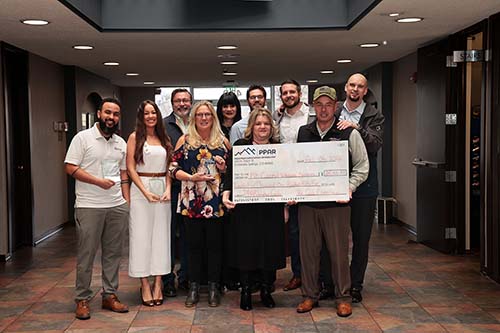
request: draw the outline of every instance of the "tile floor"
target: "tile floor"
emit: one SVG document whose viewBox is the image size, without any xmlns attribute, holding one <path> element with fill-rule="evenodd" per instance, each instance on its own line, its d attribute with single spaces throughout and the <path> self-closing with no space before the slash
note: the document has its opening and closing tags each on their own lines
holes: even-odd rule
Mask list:
<svg viewBox="0 0 500 333">
<path fill-rule="evenodd" d="M 209 309 L 205 293 L 196 309 L 185 309 L 183 295 L 165 300 L 164 306 L 149 308 L 140 305 L 138 281 L 127 276 L 127 259 L 122 261 L 120 276 L 120 298 L 130 306 L 130 313 L 119 314 L 101 310 L 98 293 L 100 282 L 99 257 L 94 268 L 93 288 L 97 296 L 91 301 L 92 319 L 84 321 L 74 319 L 73 287 L 75 276 L 75 228 L 68 227 L 58 234 L 35 248 L 24 248 L 15 253 L 12 260 L 6 263 L 0 263 L 0 332 L 37 331 L 42 332 L 286 332 L 500 332 L 500 286 L 479 273 L 479 258 L 475 256 L 450 256 L 441 254 L 425 246 L 413 242 L 413 237 L 397 225 L 376 225 L 373 231 L 369 265 L 366 278 L 363 303 L 354 305 L 353 314 L 350 318 L 340 318 L 335 315 L 334 301 L 322 301 L 319 307 L 306 314 L 296 314 L 295 307 L 301 301 L 300 291 L 283 292 L 282 287 L 290 277 L 290 269 L 279 271 L 274 297 L 278 308 L 268 309 L 259 305 L 258 294 L 254 295 L 254 311 L 246 312 L 239 310 L 239 292 L 229 292 L 223 298 L 221 307 Z"/>
</svg>

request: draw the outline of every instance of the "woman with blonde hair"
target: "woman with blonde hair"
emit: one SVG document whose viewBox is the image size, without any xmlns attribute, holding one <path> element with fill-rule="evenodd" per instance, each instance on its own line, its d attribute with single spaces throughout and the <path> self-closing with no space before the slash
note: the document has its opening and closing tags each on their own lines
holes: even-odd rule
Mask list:
<svg viewBox="0 0 500 333">
<path fill-rule="evenodd" d="M 208 304 L 213 307 L 220 305 L 220 296 L 218 284 L 221 275 L 222 253 L 222 225 L 220 217 L 224 215 L 223 207 L 219 191 L 221 180 L 221 174 L 225 172 L 227 155 L 230 145 L 221 130 L 215 109 L 209 101 L 202 101 L 194 105 L 191 112 L 187 134 L 181 137 L 177 142 L 170 170 L 173 178 L 182 181 L 179 203 L 179 211 L 184 216 L 188 246 L 188 262 L 190 282 L 190 288 L 185 303 L 185 307 L 193 307 L 199 300 L 199 289 L 202 272 L 203 255 L 206 255 L 209 287 Z"/>
<path fill-rule="evenodd" d="M 258 282 L 260 283 L 260 295 L 263 305 L 269 308 L 273 308 L 275 303 L 271 295 L 276 277 L 276 270 L 285 267 L 285 238 L 284 203 L 264 203 L 236 204 L 230 200 L 232 185 L 232 163 L 228 160 L 228 169 L 224 185 L 223 202 L 226 207 L 232 210 L 231 214 L 234 246 L 230 254 L 230 264 L 240 270 L 240 282 L 242 286 L 240 304 L 242 310 L 252 310 L 251 293 L 251 286 Z M 233 145 L 261 145 L 279 143 L 279 133 L 273 121 L 271 114 L 267 109 L 257 108 L 252 111 L 244 138 L 236 141 Z"/>
<path fill-rule="evenodd" d="M 132 181 L 130 207 L 129 232 L 129 276 L 141 278 L 141 294 L 142 304 L 146 306 L 162 305 L 163 301 L 161 276 L 171 271 L 170 254 L 170 224 L 171 220 L 170 197 L 171 178 L 167 174 L 167 168 L 172 155 L 172 146 L 164 128 L 160 110 L 154 102 L 147 100 L 141 103 L 138 109 L 137 114 L 135 131 L 130 135 L 127 145 L 127 170 Z M 154 276 L 154 285 L 151 289 L 148 276 Z"/>
</svg>

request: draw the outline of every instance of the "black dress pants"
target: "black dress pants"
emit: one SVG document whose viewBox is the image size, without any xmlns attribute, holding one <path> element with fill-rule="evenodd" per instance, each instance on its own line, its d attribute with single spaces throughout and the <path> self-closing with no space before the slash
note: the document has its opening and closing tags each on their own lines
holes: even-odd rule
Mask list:
<svg viewBox="0 0 500 333">
<path fill-rule="evenodd" d="M 186 235 L 189 249 L 188 254 L 188 261 L 189 277 L 190 281 L 200 283 L 202 278 L 202 272 L 203 262 L 206 261 L 207 265 L 207 280 L 210 282 L 219 282 L 221 274 L 223 240 L 222 236 L 223 234 L 222 223 L 216 219 L 193 219 L 185 217 Z"/>
<path fill-rule="evenodd" d="M 353 246 L 352 251 L 352 258 L 350 267 L 351 277 L 351 287 L 353 288 L 362 289 L 368 261 L 369 247 L 369 242 L 371 235 L 377 197 L 371 197 L 369 198 L 353 198 L 351 202 L 351 226 Z"/>
</svg>

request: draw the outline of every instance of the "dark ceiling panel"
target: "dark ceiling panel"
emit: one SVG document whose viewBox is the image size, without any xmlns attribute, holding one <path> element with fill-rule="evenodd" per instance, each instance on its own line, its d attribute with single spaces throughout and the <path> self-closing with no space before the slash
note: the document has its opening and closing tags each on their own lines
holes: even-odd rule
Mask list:
<svg viewBox="0 0 500 333">
<path fill-rule="evenodd" d="M 101 31 L 223 31 L 256 30 L 321 29 L 348 29 L 363 16 L 382 0 L 279 0 L 269 1 L 223 0 L 214 1 L 198 0 L 150 0 L 146 1 L 128 0 L 59 0 L 64 4 Z"/>
</svg>

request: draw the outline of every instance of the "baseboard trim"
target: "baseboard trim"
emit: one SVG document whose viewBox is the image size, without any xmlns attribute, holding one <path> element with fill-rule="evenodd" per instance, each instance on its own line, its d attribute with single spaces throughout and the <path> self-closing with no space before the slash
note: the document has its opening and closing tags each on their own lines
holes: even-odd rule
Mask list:
<svg viewBox="0 0 500 333">
<path fill-rule="evenodd" d="M 48 239 L 62 230 L 70 221 L 65 222 L 51 229 L 46 232 L 36 240 L 34 241 L 33 246 L 35 247 L 44 241 Z"/>
<path fill-rule="evenodd" d="M 392 222 L 397 224 L 399 225 L 410 233 L 415 236 L 417 236 L 417 228 L 404 222 L 394 217 L 392 219 Z"/>
</svg>

